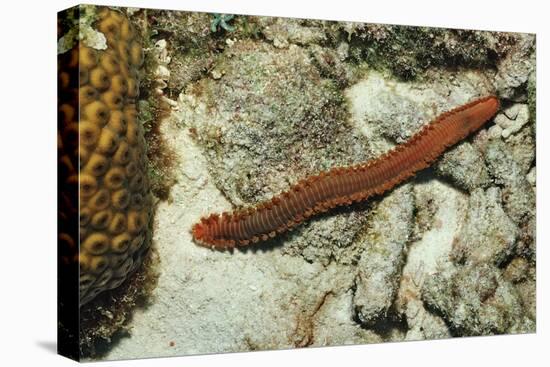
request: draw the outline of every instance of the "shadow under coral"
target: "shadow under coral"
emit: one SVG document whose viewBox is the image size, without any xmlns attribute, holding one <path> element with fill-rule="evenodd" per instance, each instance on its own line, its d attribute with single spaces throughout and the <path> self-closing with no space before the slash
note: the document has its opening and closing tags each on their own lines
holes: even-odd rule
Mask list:
<svg viewBox="0 0 550 367">
<path fill-rule="evenodd" d="M 87 358 L 98 359 L 104 356 L 122 339 L 131 335 L 126 327 L 132 319 L 132 315 L 136 308 L 147 309 L 151 303 L 151 295 L 157 284 L 159 275 L 159 256 L 154 246 L 145 258 L 141 267 L 124 283 L 116 289 L 106 292 L 88 304 L 84 305 L 80 311 L 79 349 L 81 358 Z"/>
</svg>

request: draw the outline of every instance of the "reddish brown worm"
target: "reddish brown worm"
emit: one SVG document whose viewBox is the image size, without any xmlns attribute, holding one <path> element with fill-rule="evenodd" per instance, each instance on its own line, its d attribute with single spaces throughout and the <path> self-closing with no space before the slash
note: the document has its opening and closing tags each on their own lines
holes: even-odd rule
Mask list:
<svg viewBox="0 0 550 367">
<path fill-rule="evenodd" d="M 213 214 L 203 218 L 192 227 L 193 239 L 200 245 L 217 249 L 226 249 L 266 240 L 295 227 L 306 219 L 316 214 L 325 212 L 334 207 L 361 201 L 389 190 L 431 164 L 447 149 L 477 130 L 495 115 L 500 106 L 498 98 L 494 96 L 486 96 L 454 109 L 439 116 L 404 143 L 375 159 L 359 164 L 346 167 L 337 167 L 302 180 L 295 184 L 288 190 L 256 206 L 235 211 L 231 213 Z"/>
</svg>

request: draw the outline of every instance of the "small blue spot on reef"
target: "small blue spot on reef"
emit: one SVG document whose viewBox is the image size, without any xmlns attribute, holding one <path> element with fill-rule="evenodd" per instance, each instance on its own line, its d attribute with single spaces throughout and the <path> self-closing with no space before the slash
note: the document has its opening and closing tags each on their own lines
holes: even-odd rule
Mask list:
<svg viewBox="0 0 550 367">
<path fill-rule="evenodd" d="M 221 14 L 215 13 L 211 22 L 210 28 L 212 32 L 217 32 L 219 27 L 224 30 L 230 32 L 234 31 L 235 29 L 236 28 L 232 26 L 227 23 L 234 18 L 234 15 L 230 14 Z"/>
</svg>

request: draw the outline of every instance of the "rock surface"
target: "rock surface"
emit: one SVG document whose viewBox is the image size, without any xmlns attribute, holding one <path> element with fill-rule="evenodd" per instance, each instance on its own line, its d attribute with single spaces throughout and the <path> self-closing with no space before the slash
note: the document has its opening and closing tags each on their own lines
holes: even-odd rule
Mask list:
<svg viewBox="0 0 550 367">
<path fill-rule="evenodd" d="M 172 112 L 162 125 L 162 134 L 177 157 L 177 183 L 171 188 L 171 199 L 160 203 L 156 217 L 154 241 L 161 257 L 162 270 L 151 306 L 135 314 L 129 337 L 121 338 L 105 357 L 110 359 L 393 341 L 535 331 L 535 151 L 533 101 L 527 82 L 534 71 L 534 37 L 529 35 L 445 30 L 435 30 L 427 45 L 418 42 L 429 29 L 235 16 L 233 32 L 202 33 L 197 23 L 208 18 L 188 16 L 181 18 L 193 26 L 160 32 L 153 41 L 166 40 L 171 56 L 165 97 L 172 99 Z M 294 181 L 332 166 L 354 164 L 377 156 L 413 135 L 422 125 L 447 110 L 492 92 L 503 96 L 503 112 L 483 130 L 446 152 L 438 163 L 382 197 L 323 215 L 265 245 L 232 252 L 214 252 L 194 245 L 189 232 L 192 224 L 204 215 L 258 203 L 289 187 Z M 406 46 L 413 48 L 390 69 L 392 51 Z M 191 45 L 208 57 L 208 68 L 202 69 Z M 381 49 L 371 48 L 374 39 L 383 40 Z"/>
</svg>

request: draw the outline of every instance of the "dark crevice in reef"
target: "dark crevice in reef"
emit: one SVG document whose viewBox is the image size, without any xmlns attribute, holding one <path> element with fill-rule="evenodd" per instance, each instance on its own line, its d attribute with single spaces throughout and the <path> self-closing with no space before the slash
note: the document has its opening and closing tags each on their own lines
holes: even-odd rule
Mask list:
<svg viewBox="0 0 550 367">
<path fill-rule="evenodd" d="M 367 324 L 361 321 L 358 315 L 360 312 L 354 312 L 352 317 L 353 321 L 363 329 L 372 331 L 379 335 L 385 339 L 389 339 L 394 331 L 396 330 L 405 334 L 409 329 L 409 327 L 406 318 L 400 315 L 391 307 L 386 313 L 380 314 L 377 318 L 372 320 Z"/>
<path fill-rule="evenodd" d="M 443 312 L 432 305 L 425 301 L 423 301 L 423 305 L 426 310 L 436 316 L 440 317 L 443 321 L 447 327 L 452 338 L 453 337 L 462 337 L 466 336 L 463 331 L 457 328 L 450 322 L 449 321 L 444 312 Z"/>
</svg>

